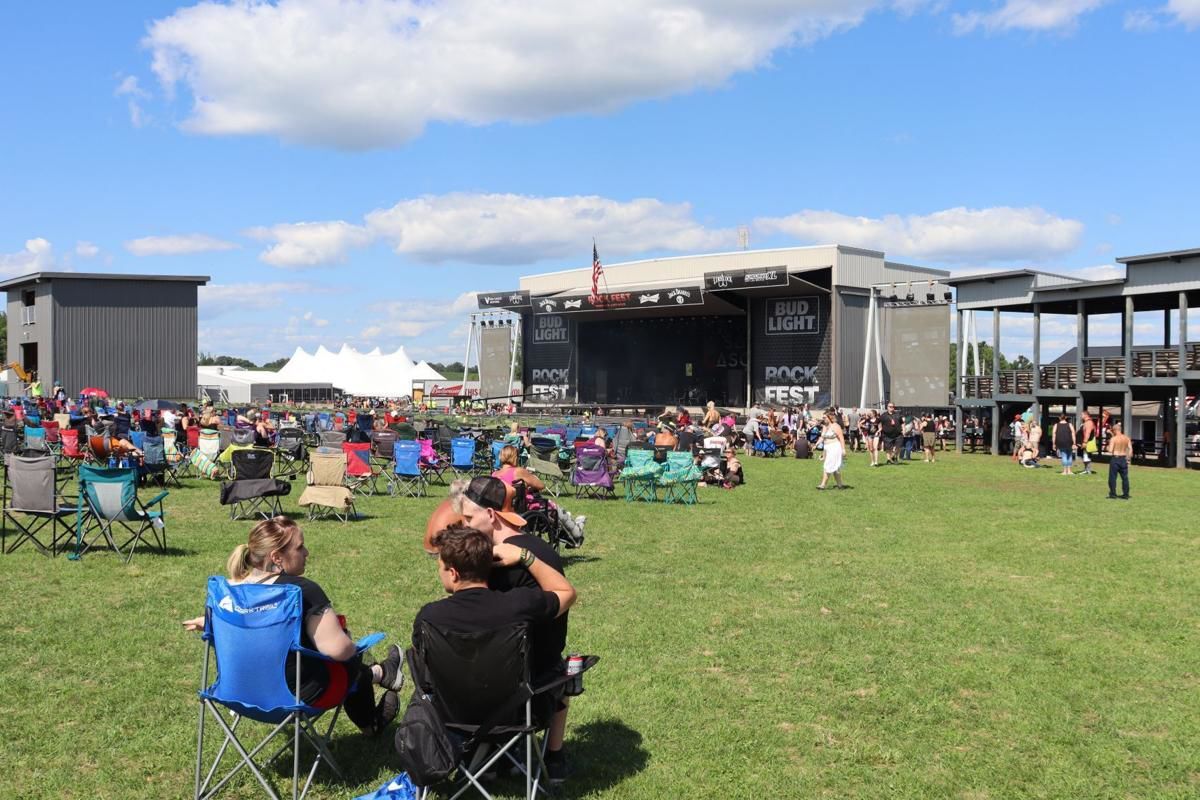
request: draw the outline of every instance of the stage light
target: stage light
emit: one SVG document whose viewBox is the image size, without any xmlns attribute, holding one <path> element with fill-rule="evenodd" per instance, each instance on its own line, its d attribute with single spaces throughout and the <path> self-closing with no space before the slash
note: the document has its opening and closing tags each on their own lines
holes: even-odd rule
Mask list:
<svg viewBox="0 0 1200 800">
<path fill-rule="evenodd" d="M 935 299 L 935 294 L 932 292 L 926 292 L 926 301 L 932 303 Z"/>
<path fill-rule="evenodd" d="M 913 302 L 914 300 L 914 295 L 911 291 L 906 294 L 905 299 L 908 302 Z"/>
<path fill-rule="evenodd" d="M 946 302 L 952 301 L 952 291 L 945 291 L 943 297 Z"/>
</svg>

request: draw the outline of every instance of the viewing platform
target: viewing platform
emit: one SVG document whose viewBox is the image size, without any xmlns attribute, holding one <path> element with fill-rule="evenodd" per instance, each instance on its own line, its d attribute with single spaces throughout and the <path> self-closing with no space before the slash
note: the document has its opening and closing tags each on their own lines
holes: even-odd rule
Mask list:
<svg viewBox="0 0 1200 800">
<path fill-rule="evenodd" d="M 1200 248 L 1117 259 L 1127 270 L 1123 278 L 1090 281 L 1028 269 L 953 278 L 946 282 L 957 289 L 957 380 L 954 403 L 960 431 L 964 414 L 990 414 L 992 446 L 998 449 L 1002 423 L 1013 412 L 1033 406 L 1039 414 L 1052 407 L 1073 408 L 1076 421 L 1084 410 L 1106 408 L 1119 420 L 1124 420 L 1130 437 L 1186 441 L 1188 400 L 1200 394 L 1200 342 L 1188 341 L 1189 307 L 1200 298 Z M 1022 324 L 1031 327 L 1033 352 L 1030 366 L 1001 369 L 1001 313 L 1006 318 L 1028 314 Z M 967 374 L 967 315 L 991 311 L 993 335 L 981 338 L 991 342 L 991 364 L 981 364 L 980 374 Z M 1076 345 L 1050 363 L 1040 363 L 1043 327 L 1052 321 L 1056 332 L 1073 326 Z M 1119 317 L 1120 346 L 1091 346 L 1089 329 L 1104 315 Z M 1134 402 L 1156 401 L 1161 409 L 1157 426 L 1152 419 L 1143 422 L 1148 438 L 1132 427 Z M 1185 448 L 1174 448 L 1172 462 L 1179 467 L 1186 466 Z M 1134 344 L 1135 329 L 1142 343 Z M 1146 337 L 1162 344 L 1145 344 Z"/>
</svg>

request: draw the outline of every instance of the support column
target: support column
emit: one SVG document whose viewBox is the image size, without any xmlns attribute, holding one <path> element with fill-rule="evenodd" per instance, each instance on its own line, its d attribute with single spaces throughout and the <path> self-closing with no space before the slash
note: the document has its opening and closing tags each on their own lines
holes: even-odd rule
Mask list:
<svg viewBox="0 0 1200 800">
<path fill-rule="evenodd" d="M 865 409 L 867 406 L 868 384 L 870 373 L 870 358 L 874 325 L 874 318 L 876 305 L 874 288 L 871 286 L 868 310 L 868 316 L 861 381 L 859 409 Z"/>
<path fill-rule="evenodd" d="M 1122 417 L 1121 421 L 1124 432 L 1132 438 L 1132 391 L 1127 387 L 1122 399 Z"/>
<path fill-rule="evenodd" d="M 1033 320 L 1032 359 L 1033 374 L 1031 388 L 1031 392 L 1035 397 L 1040 394 L 1040 371 L 1041 367 L 1040 358 L 1040 319 L 1041 313 L 1040 304 L 1034 302 L 1033 307 Z"/>
<path fill-rule="evenodd" d="M 746 385 L 745 408 L 747 415 L 753 405 L 752 388 L 752 317 L 753 298 L 746 297 Z"/>
<path fill-rule="evenodd" d="M 956 307 L 957 322 L 956 327 L 956 362 L 955 366 L 956 372 L 955 379 L 956 387 L 955 420 L 955 441 L 956 451 L 961 455 L 963 448 L 963 415 L 962 411 L 963 387 L 963 376 L 965 360 L 964 343 L 964 312 Z"/>
<path fill-rule="evenodd" d="M 991 407 L 991 418 L 992 422 L 991 429 L 991 451 L 992 455 L 999 455 L 1000 429 L 1001 420 L 1000 413 L 1000 405 L 997 403 Z"/>
<path fill-rule="evenodd" d="M 1077 372 L 1076 387 L 1082 386 L 1083 380 L 1083 361 L 1087 347 L 1087 326 L 1085 306 L 1085 301 L 1080 299 L 1076 301 L 1077 308 L 1076 312 L 1077 320 L 1077 353 L 1076 360 Z"/>
<path fill-rule="evenodd" d="M 999 386 L 1000 360 L 1000 316 L 999 307 L 993 309 L 993 349 L 991 370 L 993 382 L 993 398 L 998 394 Z"/>
<path fill-rule="evenodd" d="M 1187 359 L 1188 297 L 1186 292 L 1178 292 L 1178 299 L 1179 306 L 1178 313 L 1178 341 L 1177 345 L 1179 354 L 1180 368 L 1180 376 L 1182 380 L 1182 372 L 1188 368 Z"/>
<path fill-rule="evenodd" d="M 1133 355 L 1132 357 L 1133 335 L 1134 305 L 1134 300 L 1131 295 L 1125 297 L 1125 308 L 1123 314 L 1123 321 L 1122 352 L 1125 363 L 1125 383 L 1128 385 L 1132 376 Z"/>
<path fill-rule="evenodd" d="M 1185 385 L 1181 382 L 1177 389 L 1175 424 L 1176 428 L 1173 438 L 1175 468 L 1186 468 L 1187 464 L 1186 456 L 1187 417 L 1187 390 Z"/>
</svg>

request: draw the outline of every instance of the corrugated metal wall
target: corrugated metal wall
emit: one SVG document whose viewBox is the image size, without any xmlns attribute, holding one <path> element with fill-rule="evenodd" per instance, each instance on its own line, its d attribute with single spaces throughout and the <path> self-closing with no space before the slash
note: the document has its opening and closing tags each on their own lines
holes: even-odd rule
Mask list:
<svg viewBox="0 0 1200 800">
<path fill-rule="evenodd" d="M 866 330 L 868 315 L 869 297 L 839 290 L 838 295 L 841 306 L 838 317 L 838 327 L 836 343 L 837 359 L 837 379 L 835 404 L 845 407 L 857 407 L 859 403 L 863 376 L 863 360 L 866 344 Z M 873 393 L 868 391 L 868 403 L 877 400 L 878 390 Z M 871 379 L 868 388 L 872 388 L 875 381 Z"/>
<path fill-rule="evenodd" d="M 197 284 L 163 281 L 54 279 L 51 284 L 54 303 L 53 338 L 56 376 L 71 394 L 87 386 L 100 386 L 116 397 L 192 399 L 196 391 L 197 325 Z"/>
<path fill-rule="evenodd" d="M 44 381 L 46 393 L 50 392 L 55 375 L 51 341 L 53 310 L 48 284 L 30 284 L 7 292 L 7 346 L 5 363 L 18 362 L 27 370 L 34 365 L 23 364 L 21 344 L 38 344 L 38 375 Z M 35 323 L 28 325 L 23 324 L 23 301 L 22 296 L 25 291 L 35 291 Z M 6 393 L 10 396 L 22 395 L 23 386 L 14 371 L 9 373 Z"/>
</svg>

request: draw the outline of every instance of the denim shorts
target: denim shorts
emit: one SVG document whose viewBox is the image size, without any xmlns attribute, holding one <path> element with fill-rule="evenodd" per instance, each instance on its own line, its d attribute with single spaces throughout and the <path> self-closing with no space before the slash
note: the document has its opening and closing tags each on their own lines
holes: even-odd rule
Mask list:
<svg viewBox="0 0 1200 800">
<path fill-rule="evenodd" d="M 1073 462 L 1073 451 L 1069 449 L 1059 450 L 1058 453 L 1064 468 L 1070 466 Z"/>
</svg>

